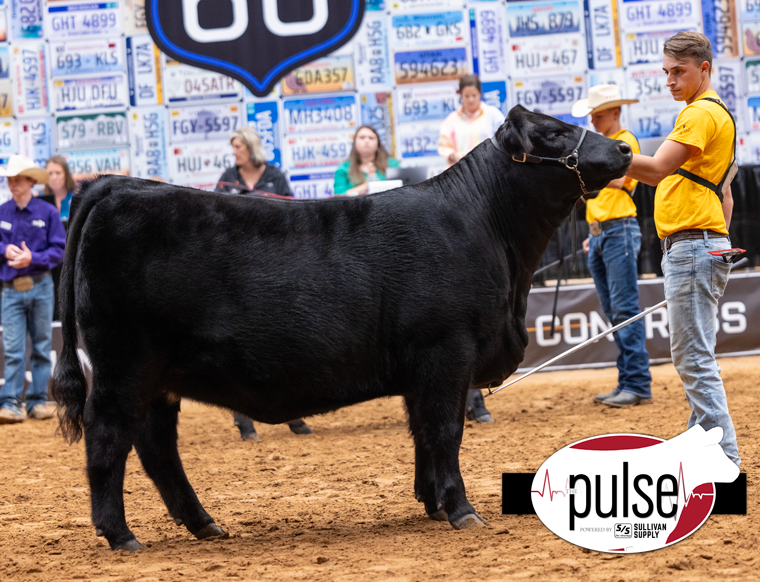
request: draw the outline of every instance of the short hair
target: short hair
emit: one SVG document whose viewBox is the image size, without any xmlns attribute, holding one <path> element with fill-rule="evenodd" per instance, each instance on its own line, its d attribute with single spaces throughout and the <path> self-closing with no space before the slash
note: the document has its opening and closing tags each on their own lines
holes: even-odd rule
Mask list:
<svg viewBox="0 0 760 582">
<path fill-rule="evenodd" d="M 705 61 L 709 63 L 711 70 L 713 56 L 711 44 L 709 40 L 704 34 L 697 32 L 689 32 L 681 31 L 666 41 L 663 48 L 664 54 L 671 56 L 680 62 L 684 62 L 689 58 L 699 67 Z"/>
<path fill-rule="evenodd" d="M 248 149 L 250 153 L 250 158 L 254 166 L 258 167 L 266 162 L 266 155 L 258 132 L 251 127 L 245 126 L 231 133 L 230 144 L 234 138 L 238 138 Z"/>
<path fill-rule="evenodd" d="M 482 85 L 480 80 L 477 75 L 473 74 L 468 74 L 460 78 L 459 83 L 459 90 L 460 96 L 465 87 L 475 87 L 482 95 Z"/>
<path fill-rule="evenodd" d="M 67 193 L 75 191 L 77 186 L 66 160 L 64 157 L 55 155 L 49 158 L 46 163 L 45 168 L 49 163 L 54 163 L 62 167 L 64 174 L 64 184 Z M 53 195 L 53 191 L 47 183 L 44 188 L 44 195 Z"/>
</svg>

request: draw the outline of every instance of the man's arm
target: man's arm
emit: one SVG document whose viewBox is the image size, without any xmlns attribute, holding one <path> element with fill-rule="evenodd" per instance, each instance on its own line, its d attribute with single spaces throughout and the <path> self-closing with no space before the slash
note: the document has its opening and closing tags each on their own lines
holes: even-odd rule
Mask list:
<svg viewBox="0 0 760 582">
<path fill-rule="evenodd" d="M 722 205 L 723 214 L 726 224 L 726 229 L 728 229 L 731 221 L 734 202 L 733 201 L 730 185 L 728 189 L 724 194 Z"/>
<path fill-rule="evenodd" d="M 626 175 L 649 185 L 656 186 L 666 177 L 679 168 L 693 156 L 698 155 L 700 151 L 698 147 L 677 142 L 670 140 L 666 140 L 652 157 L 639 154 L 633 154 L 633 159 Z"/>
</svg>

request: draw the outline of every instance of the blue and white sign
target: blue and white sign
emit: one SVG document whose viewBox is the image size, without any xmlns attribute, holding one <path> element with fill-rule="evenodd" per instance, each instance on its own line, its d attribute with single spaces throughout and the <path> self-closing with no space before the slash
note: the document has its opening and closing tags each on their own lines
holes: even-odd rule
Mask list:
<svg viewBox="0 0 760 582">
<path fill-rule="evenodd" d="M 62 154 L 66 159 L 75 180 L 91 179 L 100 174 L 112 174 L 126 176 L 130 176 L 130 157 L 129 148 L 115 148 L 86 151 L 75 151 Z"/>
<path fill-rule="evenodd" d="M 57 145 L 59 149 L 90 148 L 101 146 L 128 145 L 129 141 L 126 112 L 112 112 L 87 115 L 61 116 L 56 116 L 56 127 Z"/>
<path fill-rule="evenodd" d="M 751 131 L 760 131 L 760 97 L 751 97 L 747 99 L 748 124 Z"/>
<path fill-rule="evenodd" d="M 482 101 L 498 109 L 506 116 L 509 110 L 508 103 L 508 95 L 506 81 L 491 81 L 482 83 Z"/>
<path fill-rule="evenodd" d="M 43 38 L 43 21 L 42 0 L 10 0 L 8 11 L 9 15 L 11 39 L 14 42 L 35 39 Z"/>
<path fill-rule="evenodd" d="M 18 153 L 33 160 L 37 166 L 44 167 L 48 159 L 52 156 L 54 151 L 52 135 L 53 119 L 50 117 L 42 117 L 38 118 L 25 118 L 19 121 L 18 126 L 18 130 L 19 148 Z"/>
<path fill-rule="evenodd" d="M 160 53 L 149 35 L 139 35 L 126 38 L 126 53 L 128 68 L 129 94 L 129 101 L 131 106 L 148 106 L 163 104 L 162 81 L 162 76 L 160 60 Z"/>
<path fill-rule="evenodd" d="M 279 169 L 282 165 L 282 160 L 280 136 L 280 125 L 278 111 L 278 103 L 275 101 L 261 101 L 261 102 L 246 103 L 246 112 L 247 124 L 255 129 L 259 133 L 266 156 L 266 161 Z"/>
<path fill-rule="evenodd" d="M 53 81 L 53 89 L 55 108 L 55 112 L 101 108 L 126 107 L 127 97 L 126 83 L 123 75 L 113 75 L 100 77 L 57 80 Z"/>
<path fill-rule="evenodd" d="M 283 102 L 283 124 L 287 133 L 299 133 L 315 131 L 349 130 L 358 126 L 357 122 L 358 118 L 355 100 L 352 95 L 341 95 L 337 96 L 287 100 Z"/>
<path fill-rule="evenodd" d="M 195 101 L 229 99 L 239 100 L 242 96 L 242 84 L 229 77 L 216 72 L 202 69 L 183 64 L 177 61 L 165 59 L 164 75 L 166 102 L 170 104 L 190 103 Z"/>
<path fill-rule="evenodd" d="M 334 195 L 334 172 L 325 172 L 323 173 L 299 174 L 289 176 L 290 186 L 295 198 L 300 199 L 318 199 L 329 198 Z"/>
<path fill-rule="evenodd" d="M 744 128 L 744 114 L 741 97 L 744 93 L 742 90 L 742 65 L 739 59 L 722 59 L 713 61 L 712 84 L 721 99 L 734 117 L 738 133 L 742 132 Z"/>
<path fill-rule="evenodd" d="M 360 96 L 361 122 L 362 125 L 370 125 L 377 131 L 381 142 L 389 153 L 395 158 L 395 148 L 393 114 L 392 110 L 393 104 L 393 97 L 390 92 L 365 93 Z"/>
<path fill-rule="evenodd" d="M 427 158 L 433 158 L 440 157 L 438 151 L 438 146 L 440 131 L 440 122 L 428 122 L 408 123 L 401 123 L 397 125 L 398 138 L 399 149 L 402 159 Z"/>
<path fill-rule="evenodd" d="M 700 29 L 701 19 L 701 0 L 622 0 L 621 4 L 620 27 L 626 33 L 631 32 L 661 30 L 689 30 Z"/>
<path fill-rule="evenodd" d="M 166 112 L 163 107 L 151 107 L 153 108 L 135 109 L 129 112 L 130 130 L 132 145 L 130 149 L 132 166 L 131 175 L 137 177 L 165 181 L 169 179 L 165 126 Z"/>
<path fill-rule="evenodd" d="M 45 15 L 45 25 L 48 38 L 52 40 L 62 40 L 100 36 L 113 38 L 121 35 L 122 29 L 122 20 L 118 2 L 74 3 L 65 3 L 53 2 L 48 5 Z"/>
<path fill-rule="evenodd" d="M 580 3 L 575 0 L 566 0 L 553 2 L 536 1 L 524 2 L 508 2 L 507 7 L 507 14 L 510 37 L 513 41 L 519 37 L 530 37 L 553 34 L 581 33 L 581 16 Z"/>
<path fill-rule="evenodd" d="M 393 15 L 392 20 L 392 32 L 393 44 L 396 50 L 413 49 L 436 46 L 454 46 L 465 42 L 466 29 L 461 9 L 455 11 L 434 13 Z"/>
<path fill-rule="evenodd" d="M 56 77 L 86 74 L 95 74 L 119 72 L 124 70 L 124 58 L 121 39 L 84 39 L 64 42 L 50 43 L 50 49 L 51 61 L 50 65 L 52 76 Z"/>
<path fill-rule="evenodd" d="M 399 123 L 413 123 L 425 121 L 442 121 L 451 113 L 459 107 L 459 97 L 456 86 L 452 84 L 403 88 L 397 89 L 397 113 L 396 118 Z"/>
<path fill-rule="evenodd" d="M 46 44 L 42 43 L 34 43 L 30 44 L 20 44 L 12 46 L 12 63 L 15 82 L 14 86 L 15 92 L 15 99 L 16 115 L 22 116 L 27 115 L 36 115 L 47 113 L 49 107 L 46 62 L 45 52 Z"/>
<path fill-rule="evenodd" d="M 359 90 L 366 90 L 390 88 L 393 84 L 391 69 L 391 61 L 389 49 L 388 28 L 387 20 L 384 14 L 367 13 L 354 42 L 355 50 L 354 54 L 356 82 Z"/>
<path fill-rule="evenodd" d="M 230 138 L 230 134 L 241 126 L 241 104 L 235 104 L 223 104 L 178 108 L 169 110 L 169 125 L 168 132 L 170 144 L 207 141 L 222 141 Z"/>
<path fill-rule="evenodd" d="M 288 136 L 286 140 L 289 152 L 288 169 L 292 171 L 323 167 L 334 167 L 339 165 L 347 159 L 353 143 L 354 133 L 336 131 L 331 133 L 307 134 Z"/>
<path fill-rule="evenodd" d="M 505 35 L 506 31 L 503 10 L 498 6 L 486 4 L 470 8 L 469 13 L 470 19 L 471 41 L 473 60 L 473 73 L 478 74 L 481 81 L 503 79 L 508 76 L 507 71 L 505 48 L 507 43 Z"/>
<path fill-rule="evenodd" d="M 18 153 L 17 132 L 16 121 L 11 118 L 7 118 L 0 121 L 0 157 L 4 158 Z"/>
<path fill-rule="evenodd" d="M 620 46 L 620 30 L 618 26 L 618 9 L 617 0 L 584 0 L 584 9 L 588 65 L 590 69 L 607 69 L 622 66 Z"/>
<path fill-rule="evenodd" d="M 581 35 L 573 34 L 565 35 L 548 35 L 537 37 L 525 37 L 511 40 L 512 50 L 510 54 L 511 71 L 513 76 L 531 75 L 545 75 L 553 73 L 583 72 L 586 68 L 585 41 Z"/>
<path fill-rule="evenodd" d="M 744 76 L 746 91 L 749 95 L 760 94 L 760 58 L 748 58 L 744 60 Z"/>
<path fill-rule="evenodd" d="M 555 115 L 567 113 L 571 110 L 573 103 L 586 95 L 586 88 L 584 75 L 556 75 L 551 77 L 512 79 L 511 84 L 511 102 L 512 106 L 519 104 L 531 110 L 535 110 L 548 115 Z"/>
<path fill-rule="evenodd" d="M 703 32 L 710 41 L 713 52 L 713 59 L 736 57 L 740 55 L 740 40 L 738 32 L 738 23 L 737 12 L 735 8 L 735 0 L 702 0 L 703 24 Z M 738 0 L 742 3 L 757 0 Z"/>
<path fill-rule="evenodd" d="M 665 138 L 672 130 L 679 114 L 685 103 L 670 101 L 668 102 L 659 102 L 648 104 L 633 104 L 628 107 L 629 124 L 628 129 L 640 140 L 648 138 Z"/>
</svg>

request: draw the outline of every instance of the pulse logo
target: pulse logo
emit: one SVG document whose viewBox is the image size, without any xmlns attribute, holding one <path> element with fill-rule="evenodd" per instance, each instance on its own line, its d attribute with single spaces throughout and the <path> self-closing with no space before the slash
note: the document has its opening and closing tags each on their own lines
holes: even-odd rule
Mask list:
<svg viewBox="0 0 760 582">
<path fill-rule="evenodd" d="M 714 482 L 732 482 L 739 476 L 739 468 L 725 456 L 719 444 L 723 429 L 715 428 L 707 432 L 697 425 L 669 441 L 643 435 L 617 434 L 594 437 L 569 445 L 547 459 L 536 474 L 531 491 L 532 502 L 538 517 L 556 535 L 576 545 L 598 551 L 614 553 L 632 553 L 656 550 L 680 541 L 701 527 L 711 513 L 715 497 Z"/>
</svg>

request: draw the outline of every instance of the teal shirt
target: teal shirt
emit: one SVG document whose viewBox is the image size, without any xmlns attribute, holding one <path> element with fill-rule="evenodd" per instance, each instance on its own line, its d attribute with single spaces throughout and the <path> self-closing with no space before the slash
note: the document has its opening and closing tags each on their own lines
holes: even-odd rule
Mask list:
<svg viewBox="0 0 760 582">
<path fill-rule="evenodd" d="M 344 195 L 350 189 L 363 183 L 352 183 L 349 174 L 349 166 L 350 162 L 346 161 L 337 168 L 334 179 L 334 195 Z M 364 181 L 385 181 L 386 177 L 381 172 L 377 171 L 371 177 L 364 173 Z M 393 158 L 388 158 L 388 167 L 400 167 L 399 162 Z"/>
</svg>

